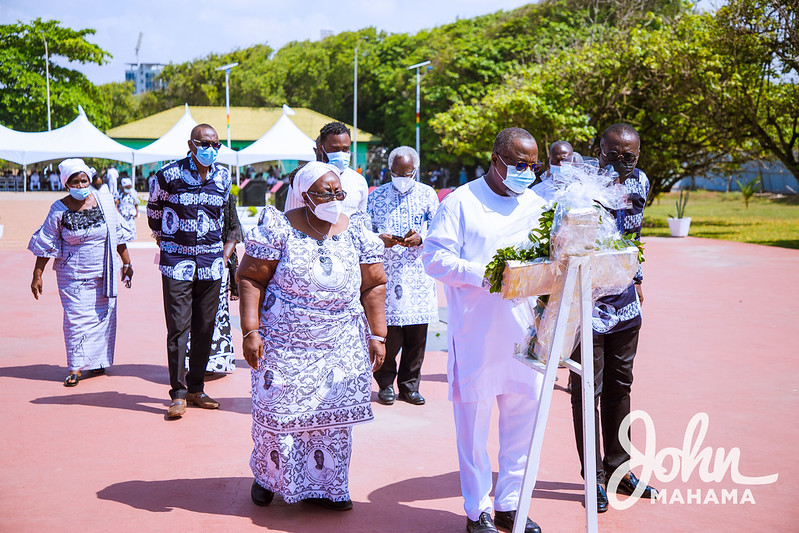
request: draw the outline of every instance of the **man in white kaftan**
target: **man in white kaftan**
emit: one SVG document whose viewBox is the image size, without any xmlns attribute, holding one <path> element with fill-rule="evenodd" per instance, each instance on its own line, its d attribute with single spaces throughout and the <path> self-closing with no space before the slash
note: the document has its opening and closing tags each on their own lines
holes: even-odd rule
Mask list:
<svg viewBox="0 0 799 533">
<path fill-rule="evenodd" d="M 491 519 L 492 468 L 487 449 L 490 415 L 495 400 L 499 408 L 499 470 L 494 503 L 496 525 L 508 529 L 513 523 L 541 388 L 541 375 L 528 371 L 513 358 L 514 344 L 522 340 L 524 331 L 513 318 L 510 301 L 489 292 L 484 278 L 485 268 L 500 247 L 524 240 L 528 232 L 537 226 L 545 201 L 527 188 L 534 181 L 538 150 L 533 136 L 523 129 L 510 128 L 500 132 L 495 141 L 489 171 L 485 176 L 455 190 L 441 203 L 424 244 L 423 259 L 427 273 L 444 284 L 449 314 L 448 324 L 449 344 L 448 376 L 450 398 L 453 403 L 464 508 L 467 515 L 467 532 L 478 533 L 497 531 Z M 526 533 L 540 532 L 540 528 L 528 518 Z"/>
</svg>

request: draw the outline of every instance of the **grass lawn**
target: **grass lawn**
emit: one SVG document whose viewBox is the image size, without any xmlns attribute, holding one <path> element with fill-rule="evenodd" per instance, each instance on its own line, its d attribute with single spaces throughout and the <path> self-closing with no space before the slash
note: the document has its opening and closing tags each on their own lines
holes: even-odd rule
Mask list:
<svg viewBox="0 0 799 533">
<path fill-rule="evenodd" d="M 719 192 L 696 191 L 691 193 L 684 215 L 692 218 L 689 236 L 736 241 L 799 249 L 799 195 L 786 196 L 782 198 L 764 195 L 751 198 L 747 210 L 740 192 L 725 193 Z M 645 209 L 642 236 L 670 236 L 666 217 L 675 215 L 675 203 L 680 193 L 664 193 Z"/>
</svg>

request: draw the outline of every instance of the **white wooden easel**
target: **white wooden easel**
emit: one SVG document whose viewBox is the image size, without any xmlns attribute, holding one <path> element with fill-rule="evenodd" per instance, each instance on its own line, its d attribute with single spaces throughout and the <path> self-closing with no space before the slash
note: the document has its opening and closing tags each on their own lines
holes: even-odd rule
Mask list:
<svg viewBox="0 0 799 533">
<path fill-rule="evenodd" d="M 572 305 L 580 305 L 581 339 L 581 364 L 569 359 L 563 361 L 568 368 L 581 376 L 583 419 L 583 452 L 584 462 L 586 529 L 588 533 L 598 533 L 595 459 L 596 455 L 595 442 L 593 347 L 592 314 L 593 309 L 591 264 L 593 258 L 601 254 L 570 257 L 567 261 L 566 277 L 563 289 L 563 296 L 557 314 L 551 351 L 546 364 L 534 359 L 517 354 L 516 358 L 544 376 L 543 384 L 519 499 L 516 517 L 512 533 L 523 533 L 528 515 L 533 491 L 537 479 L 545 429 L 550 408 L 558 365 L 562 356 L 570 355 L 572 339 L 566 339 L 566 325 Z M 575 287 L 579 283 L 579 303 L 572 300 Z"/>
</svg>

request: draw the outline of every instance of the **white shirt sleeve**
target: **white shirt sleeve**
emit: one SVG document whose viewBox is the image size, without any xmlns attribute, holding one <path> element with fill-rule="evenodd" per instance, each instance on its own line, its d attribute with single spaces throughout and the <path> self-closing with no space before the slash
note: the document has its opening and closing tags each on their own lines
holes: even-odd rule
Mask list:
<svg viewBox="0 0 799 533">
<path fill-rule="evenodd" d="M 360 199 L 358 207 L 358 211 L 366 212 L 368 196 L 368 185 L 363 177 L 358 173 L 359 179 Z"/>
<path fill-rule="evenodd" d="M 454 287 L 461 287 L 465 285 L 481 287 L 485 271 L 485 266 L 462 257 L 463 245 L 463 219 L 460 205 L 454 202 L 445 202 L 440 205 L 426 238 L 423 242 L 423 249 L 422 258 L 427 274 L 447 285 Z"/>
</svg>

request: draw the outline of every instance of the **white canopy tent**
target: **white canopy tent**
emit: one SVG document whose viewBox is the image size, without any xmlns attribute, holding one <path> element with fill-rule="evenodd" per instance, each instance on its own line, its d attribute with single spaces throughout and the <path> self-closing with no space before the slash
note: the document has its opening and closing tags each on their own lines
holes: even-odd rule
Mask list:
<svg viewBox="0 0 799 533">
<path fill-rule="evenodd" d="M 25 157 L 25 145 L 32 146 L 35 140 L 29 136 L 37 134 L 33 133 L 20 132 L 0 125 L 0 159 L 15 162 L 13 163 L 23 164 Z"/>
<path fill-rule="evenodd" d="M 316 159 L 314 151 L 315 141 L 302 132 L 291 120 L 286 113 L 286 109 L 284 105 L 284 113 L 278 121 L 260 138 L 249 146 L 237 152 L 239 166 L 265 161 L 295 159 L 293 160 L 312 161 Z"/>
<path fill-rule="evenodd" d="M 26 174 L 26 166 L 33 163 L 73 157 L 94 157 L 121 161 L 132 163 L 134 150 L 121 144 L 107 136 L 89 122 L 83 109 L 79 106 L 79 114 L 74 120 L 65 126 L 51 131 L 31 133 L 19 132 L 5 128 L 0 133 L 0 158 L 22 164 L 24 174 Z"/>
<path fill-rule="evenodd" d="M 185 158 L 189 150 L 188 145 L 192 129 L 198 124 L 189 111 L 189 107 L 185 103 L 185 113 L 162 137 L 135 152 L 134 165 L 139 165 L 161 161 L 170 161 Z M 223 145 L 219 151 L 218 162 L 225 164 L 236 164 L 236 152 Z"/>
</svg>

